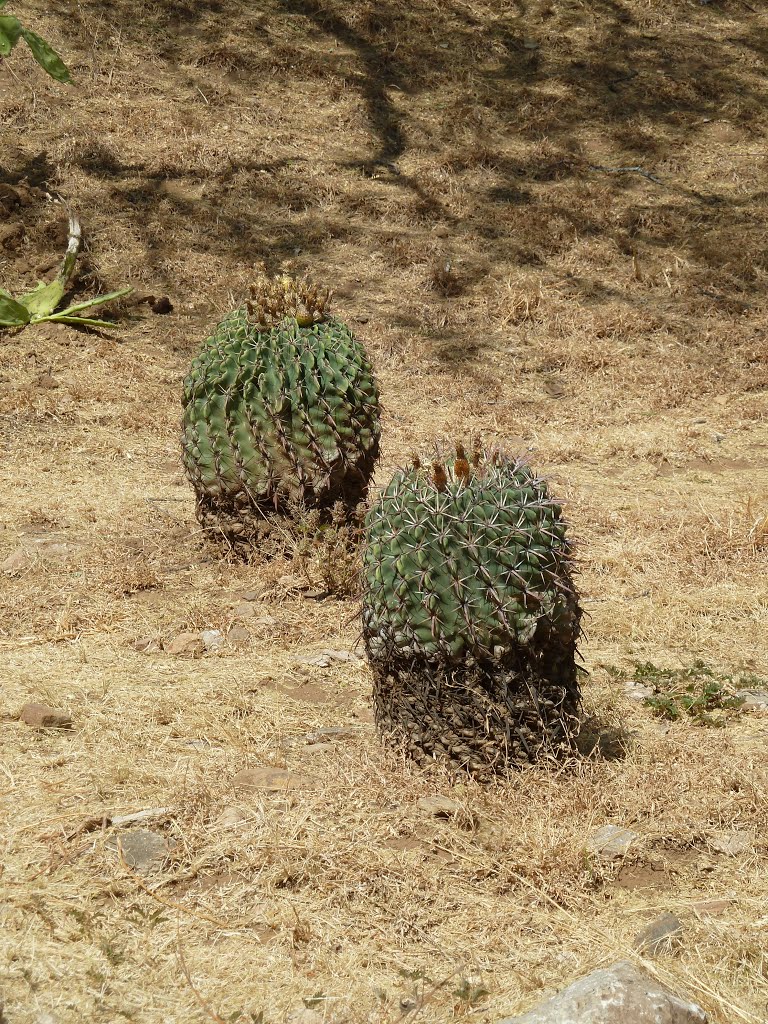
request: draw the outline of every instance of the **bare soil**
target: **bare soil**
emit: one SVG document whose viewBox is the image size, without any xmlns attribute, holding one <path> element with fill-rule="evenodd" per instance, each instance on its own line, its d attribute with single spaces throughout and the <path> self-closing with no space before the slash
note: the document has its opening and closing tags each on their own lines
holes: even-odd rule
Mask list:
<svg viewBox="0 0 768 1024">
<path fill-rule="evenodd" d="M 0 64 L 0 283 L 15 295 L 54 271 L 67 235 L 60 197 L 81 215 L 86 243 L 74 297 L 134 285 L 107 332 L 51 324 L 0 334 L 0 642 L 1 672 L 0 995 L 9 1024 L 26 1024 L 47 1010 L 60 1022 L 264 1021 L 353 1022 L 500 1020 L 598 965 L 629 956 L 704 1006 L 715 1024 L 765 1021 L 768 1010 L 768 719 L 757 711 L 732 717 L 722 729 L 659 721 L 621 685 L 637 662 L 683 667 L 700 658 L 720 673 L 768 676 L 768 417 L 766 117 L 768 14 L 757 0 L 425 1 L 185 0 L 12 3 L 11 9 L 61 51 L 77 84 L 59 87 L 20 49 Z M 530 456 L 568 504 L 586 611 L 584 702 L 602 724 L 630 732 L 628 751 L 557 770 L 543 764 L 487 787 L 417 770 L 380 745 L 370 717 L 370 675 L 363 659 L 307 663 L 307 655 L 355 649 L 357 600 L 324 596 L 320 568 L 283 559 L 238 566 L 202 545 L 179 455 L 180 384 L 194 353 L 217 319 L 241 302 L 259 261 L 308 272 L 336 289 L 336 308 L 371 350 L 386 407 L 379 485 L 416 445 L 477 432 Z M 631 949 L 636 932 L 665 908 L 684 920 L 683 949 L 650 962 Z M 143 827 L 167 838 L 168 857 L 143 873 L 119 856 L 118 838 Z M 633 829 L 641 836 L 622 863 L 602 864 L 587 852 L 588 836 L 605 823 Z M 39 733 L 18 720 L 20 706 L 35 699 L 68 711 L 72 729 Z M 251 789 L 238 772 L 268 766 L 296 773 L 286 791 Z M 210 651 L 178 635 L 236 627 L 236 639 Z M 435 818 L 418 801 L 440 793 L 454 798 L 461 813 Z M 169 296 L 174 311 L 162 316 L 136 298 Z M 155 809 L 142 824 L 113 824 L 114 817 Z"/>
</svg>

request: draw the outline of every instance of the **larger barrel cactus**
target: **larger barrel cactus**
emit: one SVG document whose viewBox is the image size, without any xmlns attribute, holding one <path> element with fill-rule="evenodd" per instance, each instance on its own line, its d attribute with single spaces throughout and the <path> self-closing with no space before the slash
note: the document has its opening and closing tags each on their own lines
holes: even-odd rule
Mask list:
<svg viewBox="0 0 768 1024">
<path fill-rule="evenodd" d="M 416 759 L 436 757 L 479 774 L 538 757 L 543 751 L 556 754 L 570 749 L 577 733 L 580 694 L 575 661 L 581 611 L 573 584 L 571 557 L 560 508 L 527 464 L 476 447 L 471 462 L 461 444 L 450 463 L 439 457 L 428 469 L 418 460 L 398 472 L 372 507 L 366 521 L 367 545 L 364 557 L 363 637 L 374 675 L 374 710 L 383 734 L 404 742 Z"/>
<path fill-rule="evenodd" d="M 296 506 L 327 511 L 340 503 L 351 511 L 365 495 L 379 449 L 379 401 L 377 385 L 366 352 L 345 324 L 327 314 L 327 295 L 305 281 L 297 282 L 288 277 L 274 281 L 264 279 L 253 289 L 253 301 L 229 314 L 217 327 L 193 362 L 183 388 L 183 464 L 196 492 L 198 517 L 205 530 L 224 536 L 230 543 L 251 542 L 275 514 Z"/>
</svg>

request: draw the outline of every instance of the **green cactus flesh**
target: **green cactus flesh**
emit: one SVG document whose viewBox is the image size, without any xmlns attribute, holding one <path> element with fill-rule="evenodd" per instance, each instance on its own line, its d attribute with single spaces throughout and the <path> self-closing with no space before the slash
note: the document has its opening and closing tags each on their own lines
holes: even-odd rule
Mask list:
<svg viewBox="0 0 768 1024">
<path fill-rule="evenodd" d="M 345 325 L 335 319 L 301 328 L 295 320 L 286 320 L 269 329 L 260 329 L 249 321 L 246 309 L 237 309 L 221 322 L 194 361 L 183 386 L 183 455 L 185 470 L 197 493 L 199 517 L 203 525 L 237 535 L 242 532 L 249 516 L 282 509 L 292 502 L 326 510 L 339 501 L 351 509 L 364 495 L 379 449 L 379 406 L 377 386 L 366 353 Z"/>
<path fill-rule="evenodd" d="M 450 750 L 451 761 L 474 768 L 532 757 L 543 744 L 551 749 L 569 746 L 579 700 L 575 658 L 581 610 L 571 580 L 571 558 L 560 508 L 528 465 L 495 453 L 479 453 L 472 471 L 461 450 L 454 466 L 438 464 L 433 474 L 417 463 L 398 472 L 371 509 L 366 520 L 367 541 L 364 562 L 363 635 L 374 673 L 374 698 L 377 720 L 385 733 L 400 733 L 414 753 L 419 749 L 430 756 Z"/>
</svg>

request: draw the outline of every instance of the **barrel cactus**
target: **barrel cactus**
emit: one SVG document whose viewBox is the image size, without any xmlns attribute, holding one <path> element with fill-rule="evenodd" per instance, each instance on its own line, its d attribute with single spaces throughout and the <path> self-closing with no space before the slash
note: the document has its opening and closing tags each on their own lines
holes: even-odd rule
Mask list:
<svg viewBox="0 0 768 1024">
<path fill-rule="evenodd" d="M 296 507 L 326 511 L 342 506 L 350 511 L 364 498 L 378 453 L 380 429 L 378 389 L 366 351 L 344 323 L 328 314 L 329 292 L 286 276 L 278 279 L 261 278 L 252 289 L 252 300 L 223 319 L 193 362 L 183 388 L 183 460 L 187 475 L 196 490 L 198 519 L 206 531 L 222 536 L 236 548 L 263 534 L 274 515 Z"/>
<path fill-rule="evenodd" d="M 415 759 L 437 758 L 480 775 L 547 754 L 570 751 L 578 731 L 580 695 L 575 659 L 581 611 L 573 584 L 571 553 L 560 508 L 528 464 L 476 445 L 470 459 L 460 443 L 449 461 L 439 454 L 428 469 L 418 458 L 396 474 L 367 514 L 364 562 L 363 636 L 374 679 L 374 712 L 383 735 L 404 743 Z"/>
</svg>

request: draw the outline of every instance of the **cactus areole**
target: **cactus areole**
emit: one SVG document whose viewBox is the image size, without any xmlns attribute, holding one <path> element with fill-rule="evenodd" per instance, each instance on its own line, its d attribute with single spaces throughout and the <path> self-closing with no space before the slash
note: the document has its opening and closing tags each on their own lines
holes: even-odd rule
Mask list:
<svg viewBox="0 0 768 1024">
<path fill-rule="evenodd" d="M 460 443 L 453 458 L 416 461 L 396 473 L 367 515 L 364 563 L 363 636 L 374 677 L 374 707 L 381 732 L 403 742 L 417 759 L 436 757 L 476 773 L 502 769 L 508 765 L 570 750 L 577 731 L 580 696 L 575 659 L 581 612 L 572 581 L 572 561 L 560 507 L 549 495 L 547 486 L 525 463 L 476 446 L 470 460 Z"/>
<path fill-rule="evenodd" d="M 350 510 L 364 497 L 379 450 L 379 402 L 377 385 L 365 350 L 341 321 L 326 316 L 323 300 L 301 291 L 307 302 L 298 302 L 286 283 L 286 296 L 292 305 L 282 307 L 274 295 L 262 293 L 257 303 L 234 311 L 219 324 L 194 361 L 183 386 L 183 459 L 186 472 L 196 491 L 198 517 L 203 527 L 234 542 L 257 533 L 270 514 L 284 511 L 293 504 L 325 510 L 340 502 Z"/>
</svg>

